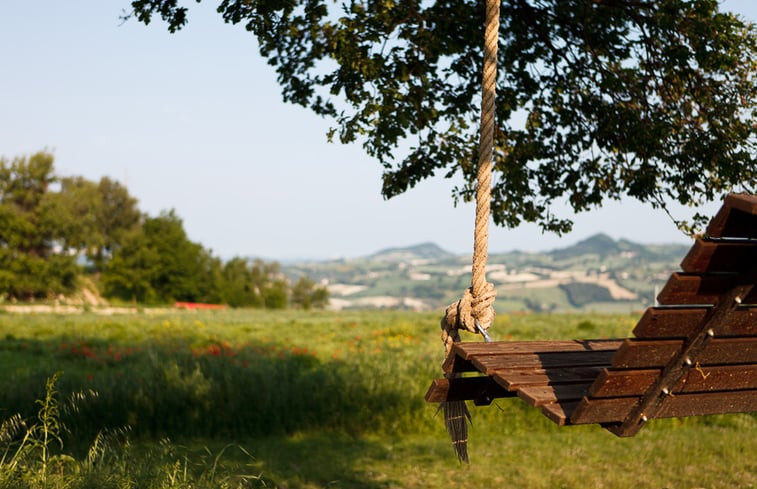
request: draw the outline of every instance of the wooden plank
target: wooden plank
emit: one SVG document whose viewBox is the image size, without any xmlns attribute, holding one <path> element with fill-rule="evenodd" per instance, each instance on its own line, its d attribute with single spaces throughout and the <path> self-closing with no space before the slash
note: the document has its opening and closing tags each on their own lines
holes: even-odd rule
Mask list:
<svg viewBox="0 0 757 489">
<path fill-rule="evenodd" d="M 489 399 L 514 396 L 515 394 L 508 391 L 496 383 L 489 377 L 480 376 L 476 377 L 446 378 L 434 379 L 425 396 L 425 401 L 431 403 L 435 403 L 448 401 Z"/>
<path fill-rule="evenodd" d="M 684 394 L 667 397 L 654 418 L 680 417 L 757 411 L 757 390 Z M 570 424 L 586 424 L 593 423 L 608 424 L 623 421 L 638 400 L 635 396 L 625 398 L 593 399 L 584 398 L 575 409 L 569 419 Z"/>
<path fill-rule="evenodd" d="M 633 369 L 650 368 L 662 368 L 683 348 L 683 340 L 649 340 L 627 339 L 624 344 L 617 352 L 612 361 L 612 367 L 617 368 Z"/>
<path fill-rule="evenodd" d="M 532 406 L 541 406 L 547 404 L 558 402 L 580 401 L 584 396 L 588 394 L 590 383 L 582 383 L 580 384 L 552 385 L 525 387 L 518 390 L 518 396 Z"/>
<path fill-rule="evenodd" d="M 705 231 L 705 235 L 715 237 L 722 237 L 732 211 L 731 207 L 722 206 L 708 224 Z"/>
<path fill-rule="evenodd" d="M 757 238 L 757 217 L 748 213 L 739 210 L 723 208 L 712 220 L 706 229 L 705 235 L 717 238 L 723 237 L 736 238 L 747 238 L 752 239 Z"/>
<path fill-rule="evenodd" d="M 612 361 L 612 366 L 616 368 L 634 369 L 651 368 L 663 368 L 683 347 L 685 343 L 681 340 L 652 340 L 628 339 L 618 351 Z M 697 361 L 702 365 L 737 364 L 744 364 L 757 363 L 757 337 L 747 337 L 743 338 L 715 338 L 708 343 L 697 359 L 691 361 Z"/>
<path fill-rule="evenodd" d="M 523 354 L 506 356 L 502 355 L 481 355 L 473 357 L 471 361 L 477 370 L 488 375 L 494 375 L 497 370 L 512 369 L 542 369 L 599 366 L 609 366 L 615 351 L 609 350 L 607 351 L 581 351 L 551 352 L 536 354 Z"/>
<path fill-rule="evenodd" d="M 757 238 L 757 218 L 753 215 L 734 209 L 735 210 L 725 211 L 725 216 L 717 221 L 713 220 L 706 230 L 706 234 L 713 237 L 745 238 L 752 239 Z"/>
<path fill-rule="evenodd" d="M 557 424 L 561 426 L 570 424 L 571 415 L 579 404 L 578 402 L 565 402 L 563 403 L 554 403 L 541 406 L 542 411 L 545 416 Z"/>
<path fill-rule="evenodd" d="M 694 244 L 681 263 L 681 267 L 684 272 L 691 273 L 718 272 L 740 272 L 757 261 L 757 241 L 735 240 L 706 240 L 698 237 Z"/>
<path fill-rule="evenodd" d="M 689 370 L 684 376 L 672 389 L 673 394 L 715 391 L 757 389 L 757 364 L 749 365 L 733 365 L 702 367 Z M 591 398 L 641 396 L 654 382 L 661 373 L 661 369 L 645 370 L 605 370 L 599 375 L 589 391 Z"/>
<path fill-rule="evenodd" d="M 570 416 L 569 421 L 572 424 L 585 424 L 598 423 L 602 424 L 622 422 L 627 417 L 631 410 L 638 401 L 639 397 L 625 397 L 601 399 L 588 398 L 584 397 L 577 405 Z"/>
<path fill-rule="evenodd" d="M 680 417 L 719 414 L 757 412 L 757 390 L 743 390 L 745 391 L 719 392 L 700 394 L 685 394 L 666 398 L 656 416 L 657 418 Z"/>
<path fill-rule="evenodd" d="M 739 281 L 735 286 L 726 291 L 700 324 L 693 335 L 685 341 L 672 358 L 666 361 L 665 367 L 659 376 L 634 406 L 628 416 L 614 432 L 619 436 L 633 436 L 642 426 L 644 421 L 655 416 L 670 391 L 692 368 L 701 369 L 700 362 L 723 363 L 741 360 L 733 358 L 745 352 L 749 353 L 749 348 L 745 347 L 746 340 L 740 340 L 738 345 L 733 345 L 733 339 L 725 339 L 714 341 L 713 331 L 729 319 L 734 309 L 741 303 L 741 299 L 752 290 L 753 285 Z M 748 267 L 748 274 L 753 277 L 752 267 Z M 649 340 L 639 340 L 648 343 L 655 343 Z"/>
<path fill-rule="evenodd" d="M 715 237 L 747 237 L 752 238 L 757 237 L 757 220 L 755 217 L 755 204 L 757 201 L 757 197 L 746 194 L 731 194 L 725 197 L 724 204 L 713 218 L 706 229 L 706 234 Z"/>
<path fill-rule="evenodd" d="M 738 275 L 734 274 L 694 274 L 674 272 L 656 299 L 663 305 L 695 305 L 716 304 L 720 298 L 724 294 L 735 285 Z M 757 304 L 757 291 L 753 291 L 741 300 L 745 304 Z"/>
<path fill-rule="evenodd" d="M 568 384 L 593 382 L 604 368 L 601 367 L 575 367 L 571 368 L 537 369 L 516 369 L 498 370 L 493 372 L 492 376 L 496 382 L 508 390 L 512 391 L 524 387 L 540 385 L 547 385 Z"/>
<path fill-rule="evenodd" d="M 513 368 L 519 357 L 523 356 L 525 363 L 524 368 L 540 368 L 538 362 L 534 362 L 533 358 L 525 359 L 528 355 L 534 356 L 553 352 L 614 352 L 624 341 L 620 339 L 595 339 L 593 340 L 564 340 L 542 341 L 492 342 L 465 342 L 455 343 L 442 368 L 445 373 L 479 371 L 487 374 L 486 370 L 481 370 L 480 363 L 473 364 L 472 359 L 477 358 L 486 358 L 499 356 L 511 358 L 510 362 L 506 364 L 508 368 Z M 601 366 L 610 362 L 600 362 Z M 598 365 L 596 361 L 589 365 Z"/>
<path fill-rule="evenodd" d="M 648 308 L 633 330 L 634 335 L 639 338 L 687 338 L 693 333 L 704 318 L 709 307 L 691 307 L 681 308 L 659 307 Z M 757 307 L 737 307 L 730 315 L 728 320 L 719 325 L 717 331 L 717 336 L 742 336 L 757 335 Z"/>
<path fill-rule="evenodd" d="M 655 382 L 662 372 L 662 368 L 655 369 L 619 370 L 605 369 L 600 373 L 595 381 L 589 389 L 589 395 L 593 398 L 640 396 Z"/>
<path fill-rule="evenodd" d="M 452 352 L 466 360 L 471 360 L 474 356 L 485 355 L 505 355 L 534 354 L 552 352 L 583 351 L 601 351 L 616 350 L 622 343 L 623 339 L 593 339 L 589 340 L 560 340 L 538 341 L 509 341 L 489 342 L 460 342 L 453 345 Z"/>
<path fill-rule="evenodd" d="M 455 353 L 454 347 L 446 358 L 442 365 L 442 371 L 447 374 L 477 371 L 476 367 L 468 360 L 465 360 Z"/>
<path fill-rule="evenodd" d="M 757 196 L 744 193 L 732 193 L 727 195 L 724 201 L 724 206 L 732 209 L 741 211 L 751 215 L 757 216 Z"/>
</svg>

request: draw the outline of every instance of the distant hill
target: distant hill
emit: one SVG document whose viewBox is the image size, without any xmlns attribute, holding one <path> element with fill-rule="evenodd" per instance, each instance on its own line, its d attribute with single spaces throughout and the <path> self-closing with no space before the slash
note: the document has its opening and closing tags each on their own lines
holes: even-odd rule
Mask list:
<svg viewBox="0 0 757 489">
<path fill-rule="evenodd" d="M 554 259 L 559 260 L 565 259 L 587 254 L 596 254 L 603 257 L 622 251 L 618 243 L 609 236 L 602 233 L 594 235 L 571 246 L 564 248 L 558 249 L 548 252 Z"/>
<path fill-rule="evenodd" d="M 626 240 L 615 240 L 605 234 L 597 234 L 569 246 L 545 252 L 522 252 L 490 253 L 487 277 L 497 290 L 496 308 L 501 312 L 522 311 L 637 311 L 654 302 L 654 288 L 663 286 L 671 272 L 676 271 L 690 246 L 674 244 L 645 245 Z M 462 291 L 470 285 L 470 256 L 452 254 L 433 243 L 423 243 L 413 246 L 390 248 L 359 258 L 285 264 L 284 273 L 295 279 L 304 274 L 329 287 L 332 308 L 399 308 L 425 310 L 440 309 L 459 298 Z"/>
<path fill-rule="evenodd" d="M 421 243 L 414 246 L 390 248 L 379 251 L 365 258 L 365 259 L 380 262 L 391 262 L 395 263 L 405 261 L 430 260 L 444 260 L 457 256 L 445 250 L 433 243 Z"/>
</svg>

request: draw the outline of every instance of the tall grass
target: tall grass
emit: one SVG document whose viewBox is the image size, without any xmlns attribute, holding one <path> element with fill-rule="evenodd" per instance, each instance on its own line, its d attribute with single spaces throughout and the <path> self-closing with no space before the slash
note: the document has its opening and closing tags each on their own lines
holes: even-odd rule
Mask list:
<svg viewBox="0 0 757 489">
<path fill-rule="evenodd" d="M 251 460 L 251 455 L 243 448 L 228 444 L 215 454 L 208 449 L 198 456 L 182 453 L 165 438 L 147 453 L 133 458 L 124 430 L 103 430 L 98 433 L 84 456 L 77 458 L 65 451 L 61 433 L 67 429 L 61 418 L 62 409 L 56 386 L 59 376 L 57 372 L 46 383 L 44 398 L 37 400 L 38 410 L 35 420 L 29 423 L 17 413 L 0 424 L 0 488 L 60 488 L 67 487 L 116 488 L 139 487 L 160 489 L 177 488 L 235 488 L 266 487 L 265 480 L 258 475 L 229 470 L 222 458 L 227 450 L 236 448 Z M 68 407 L 76 412 L 76 401 L 82 397 L 72 397 Z"/>
<path fill-rule="evenodd" d="M 77 434 L 92 436 L 102 427 L 129 425 L 135 437 L 190 436 L 195 437 L 262 436 L 325 429 L 353 434 L 415 430 L 422 426 L 422 392 L 438 368 L 437 340 L 425 345 L 426 331 L 403 316 L 396 322 L 376 321 L 365 314 L 343 317 L 330 316 L 337 324 L 300 315 L 276 316 L 277 324 L 269 324 L 270 315 L 262 315 L 263 322 L 238 322 L 236 314 L 224 314 L 225 321 L 214 322 L 215 316 L 178 315 L 165 317 L 145 324 L 142 319 L 112 318 L 100 329 L 86 317 L 51 317 L 52 322 L 29 326 L 3 315 L 6 339 L 1 342 L 0 361 L 14 375 L 0 380 L 0 407 L 24 413 L 39 393 L 34 390 L 53 369 L 66 371 L 59 388 L 67 395 L 84 387 L 99 394 L 78 407 L 82 415 L 65 420 Z"/>
<path fill-rule="evenodd" d="M 619 440 L 597 427 L 557 428 L 537 411 L 516 400 L 499 400 L 492 407 L 474 409 L 470 443 L 473 466 L 459 471 L 439 417 L 422 398 L 432 378 L 439 377 L 443 351 L 439 337 L 438 315 L 401 312 L 304 312 L 228 311 L 102 318 L 92 314 L 19 316 L 0 313 L 0 390 L 0 420 L 36 420 L 40 406 L 34 399 L 47 399 L 46 379 L 58 371 L 66 372 L 55 384 L 55 399 L 61 399 L 55 416 L 66 429 L 49 432 L 48 473 L 61 441 L 80 472 L 94 481 L 139 481 L 137 487 L 197 487 L 200 479 L 236 484 L 300 487 L 430 487 L 453 481 L 464 488 L 525 483 L 526 487 L 632 487 L 630 475 L 586 471 L 608 463 L 632 473 L 642 470 L 636 461 L 664 460 L 675 475 L 645 474 L 638 485 L 663 487 L 670 478 L 680 482 L 669 487 L 749 487 L 757 483 L 757 435 L 757 417 L 751 414 L 654 421 L 634 440 Z M 638 315 L 500 315 L 492 333 L 502 339 L 591 338 L 628 336 Z M 121 433 L 129 427 L 129 442 L 114 443 L 119 449 L 93 450 L 106 433 Z M 107 453 L 90 467 L 106 465 L 107 469 L 85 469 L 91 453 Z M 209 446 L 229 467 L 220 470 L 204 447 Z M 236 449 L 223 449 L 229 442 L 247 447 L 255 459 Z M 715 461 L 722 466 L 707 469 L 696 465 L 696 459 Z"/>
</svg>

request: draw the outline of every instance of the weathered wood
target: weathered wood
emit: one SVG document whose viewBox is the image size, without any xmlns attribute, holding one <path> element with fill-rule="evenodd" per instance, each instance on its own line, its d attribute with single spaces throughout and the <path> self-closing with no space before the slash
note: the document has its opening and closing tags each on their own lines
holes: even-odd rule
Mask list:
<svg viewBox="0 0 757 489">
<path fill-rule="evenodd" d="M 735 285 L 738 278 L 738 274 L 691 274 L 674 272 L 656 299 L 663 305 L 704 305 L 717 303 L 721 296 Z M 743 298 L 743 304 L 757 304 L 757 295 L 754 291 Z"/>
<path fill-rule="evenodd" d="M 757 203 L 757 197 L 751 195 L 741 194 L 730 194 L 726 198 L 722 207 L 709 224 L 706 230 L 706 235 L 714 237 L 730 237 L 757 238 L 757 213 L 755 210 Z"/>
<path fill-rule="evenodd" d="M 684 340 L 652 340 L 628 339 L 618 351 L 612 361 L 612 366 L 616 368 L 636 369 L 645 368 L 660 368 L 666 366 L 675 355 L 681 351 L 684 346 Z M 715 338 L 709 342 L 697 358 L 692 358 L 692 363 L 697 361 L 702 365 L 734 364 L 743 363 L 757 363 L 757 337 L 747 337 L 743 338 Z"/>
<path fill-rule="evenodd" d="M 724 206 L 732 209 L 741 211 L 751 215 L 757 216 L 757 196 L 755 195 L 743 193 L 729 193 L 724 200 Z"/>
<path fill-rule="evenodd" d="M 609 366 L 615 351 L 610 350 L 606 351 L 584 351 L 551 352 L 536 354 L 521 354 L 509 356 L 503 355 L 482 355 L 473 357 L 471 361 L 477 370 L 488 375 L 495 375 L 497 370 L 512 369 L 544 369 L 574 367 Z"/>
<path fill-rule="evenodd" d="M 524 387 L 519 389 L 517 393 L 519 397 L 533 406 L 541 406 L 547 404 L 558 402 L 580 401 L 584 396 L 588 394 L 590 383 L 581 383 L 583 384 L 551 385 Z"/>
<path fill-rule="evenodd" d="M 464 359 L 469 360 L 475 356 L 492 355 L 504 355 L 533 354 L 553 352 L 586 351 L 604 351 L 615 350 L 622 344 L 623 339 L 601 339 L 597 340 L 563 340 L 541 341 L 521 341 L 509 342 L 505 341 L 495 342 L 460 342 L 453 345 L 452 352 Z"/>
<path fill-rule="evenodd" d="M 552 403 L 541 406 L 541 410 L 546 417 L 558 425 L 562 426 L 570 424 L 571 415 L 579 404 L 578 402 L 561 402 L 559 403 Z"/>
<path fill-rule="evenodd" d="M 684 394 L 666 397 L 657 413 L 655 418 L 681 417 L 757 411 L 757 390 L 745 390 L 741 391 Z M 638 401 L 635 396 L 625 398 L 597 399 L 584 398 L 570 415 L 569 420 L 570 424 L 588 424 L 595 423 L 606 424 L 617 423 L 625 418 Z M 612 432 L 619 436 L 629 436 L 629 433 L 620 431 L 621 425 L 612 427 Z"/>
<path fill-rule="evenodd" d="M 496 382 L 506 389 L 511 391 L 530 386 L 584 383 L 593 381 L 602 371 L 603 367 L 572 367 L 570 368 L 536 369 L 515 369 L 497 370 L 492 375 Z"/>
<path fill-rule="evenodd" d="M 702 394 L 685 394 L 677 396 L 668 396 L 655 417 L 662 418 L 679 417 L 746 412 L 757 412 L 757 390 L 745 390 L 743 391 L 717 392 Z"/>
<path fill-rule="evenodd" d="M 487 404 L 494 397 L 517 395 L 530 404 L 540 407 L 545 415 L 558 424 L 599 423 L 619 436 L 632 436 L 649 418 L 757 411 L 757 289 L 757 196 L 729 195 L 707 230 L 710 237 L 698 239 L 681 264 L 683 272 L 673 273 L 657 299 L 664 306 L 647 309 L 634 330 L 636 338 L 623 340 L 546 341 L 456 344 L 445 364 L 445 372 L 477 370 L 486 374 L 487 378 L 442 379 L 433 383 L 426 398 L 436 403 L 444 400 L 470 399 Z"/>
<path fill-rule="evenodd" d="M 638 338 L 688 338 L 705 317 L 709 307 L 692 307 L 683 308 L 671 307 L 656 307 L 648 308 L 633 330 L 634 335 Z M 757 307 L 737 307 L 727 321 L 723 322 L 718 329 L 718 336 L 757 336 Z"/>
<path fill-rule="evenodd" d="M 639 397 L 629 397 L 598 399 L 584 397 L 577 405 L 570 415 L 569 420 L 570 424 L 586 424 L 597 423 L 601 424 L 614 423 L 620 423 L 627 417 L 631 410 L 638 401 Z"/>
<path fill-rule="evenodd" d="M 516 394 L 509 392 L 498 384 L 490 377 L 478 376 L 480 377 L 443 378 L 434 380 L 428 390 L 425 397 L 426 402 L 435 403 L 448 401 L 471 400 L 480 400 L 507 397 L 511 397 Z"/>
<path fill-rule="evenodd" d="M 722 272 L 733 272 L 737 273 L 743 271 L 746 264 L 757 262 L 757 241 L 733 240 L 707 240 L 698 238 L 681 263 L 682 270 L 687 273 Z"/>
<path fill-rule="evenodd" d="M 445 374 L 477 371 L 476 367 L 468 360 L 465 360 L 458 355 L 457 355 L 453 349 L 442 364 L 442 369 Z"/>
<path fill-rule="evenodd" d="M 445 373 L 478 371 L 478 368 L 470 360 L 477 356 L 536 354 L 551 352 L 573 351 L 577 352 L 588 351 L 614 351 L 622 344 L 622 340 L 616 339 L 600 339 L 596 340 L 535 341 L 499 342 L 463 342 L 455 343 L 450 353 L 441 367 Z"/>
<path fill-rule="evenodd" d="M 757 364 L 757 341 L 753 341 L 752 348 L 747 345 L 749 340 L 740 340 L 734 349 L 733 339 L 714 340 L 714 332 L 718 331 L 720 325 L 727 321 L 735 308 L 739 307 L 742 298 L 752 290 L 753 284 L 746 283 L 740 282 L 724 294 L 699 325 L 692 336 L 686 340 L 673 356 L 666 361 L 664 368 L 660 375 L 639 400 L 615 432 L 619 436 L 632 436 L 639 430 L 646 419 L 655 417 L 669 392 L 691 369 L 694 364 L 700 369 L 700 364 L 718 364 L 743 361 L 751 361 L 734 358 L 744 353 L 744 359 L 754 355 Z M 748 266 L 747 273 L 750 278 L 754 280 L 753 266 Z M 655 340 L 638 340 L 642 343 L 655 343 Z M 623 346 L 630 346 L 627 341 Z M 621 348 L 619 354 L 625 349 Z"/>
<path fill-rule="evenodd" d="M 757 389 L 757 364 L 749 365 L 733 365 L 692 368 L 671 390 L 672 394 L 734 390 Z M 606 370 L 598 375 L 597 380 L 592 386 L 589 392 L 590 396 L 594 398 L 640 396 L 651 386 L 661 373 L 661 369 L 643 370 Z"/>
<path fill-rule="evenodd" d="M 589 389 L 589 395 L 593 398 L 624 397 L 643 395 L 658 378 L 662 370 L 660 367 L 655 369 L 618 370 L 610 369 L 605 369 L 598 375 L 596 380 Z"/>
</svg>

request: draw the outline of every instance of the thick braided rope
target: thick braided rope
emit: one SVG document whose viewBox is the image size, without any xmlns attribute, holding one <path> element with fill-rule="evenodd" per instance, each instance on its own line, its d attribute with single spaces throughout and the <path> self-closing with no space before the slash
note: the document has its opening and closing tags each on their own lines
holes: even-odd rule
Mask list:
<svg viewBox="0 0 757 489">
<path fill-rule="evenodd" d="M 477 324 L 486 331 L 494 321 L 494 310 L 493 305 L 495 294 L 493 285 L 486 282 L 485 272 L 488 255 L 488 231 L 490 211 L 492 162 L 494 134 L 496 76 L 500 0 L 486 0 L 486 15 L 484 49 L 484 62 L 482 83 L 481 122 L 480 132 L 476 200 L 476 213 L 474 235 L 474 248 L 472 272 L 472 286 L 465 291 L 462 298 L 448 307 L 441 322 L 442 338 L 448 356 L 455 341 L 460 341 L 458 329 L 463 328 L 474 333 L 478 332 Z M 458 457 L 460 461 L 467 462 L 468 423 L 470 419 L 470 414 L 464 401 L 443 402 L 440 408 L 444 411 L 445 424 Z"/>
<path fill-rule="evenodd" d="M 490 213 L 492 158 L 494 139 L 495 105 L 497 66 L 497 58 L 499 19 L 499 0 L 491 0 L 487 2 L 484 48 L 484 62 L 482 82 L 481 120 L 479 144 L 479 156 L 477 180 L 475 226 L 474 235 L 474 249 L 472 273 L 472 287 L 473 297 L 480 302 L 487 293 L 487 286 L 485 274 L 488 255 L 488 234 Z M 474 302 L 472 313 L 485 329 L 490 326 L 491 320 L 484 325 L 485 318 L 480 316 L 484 314 L 485 305 L 480 306 Z"/>
<path fill-rule="evenodd" d="M 459 301 L 449 306 L 442 321 L 442 340 L 448 355 L 454 341 L 459 341 L 458 329 L 462 328 L 474 333 L 478 332 L 476 320 L 482 329 L 488 329 L 494 321 L 494 312 L 493 305 L 495 294 L 493 286 L 485 281 L 486 263 L 488 259 L 488 233 L 490 214 L 492 159 L 494 135 L 497 59 L 500 0 L 486 0 L 486 16 L 484 42 L 484 62 L 482 80 L 481 121 L 479 143 L 479 154 L 476 195 L 476 210 L 474 234 L 474 247 L 472 271 L 472 285 Z"/>
</svg>

